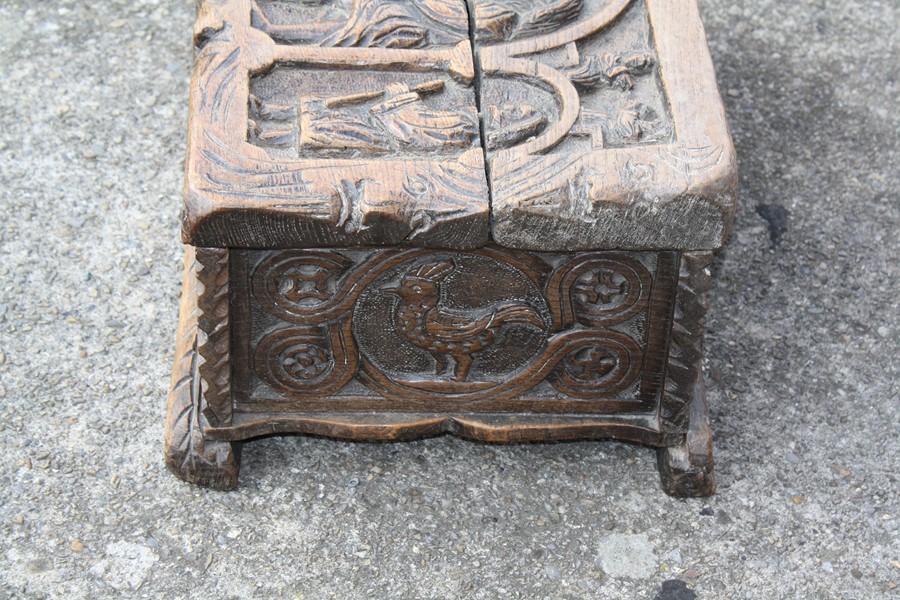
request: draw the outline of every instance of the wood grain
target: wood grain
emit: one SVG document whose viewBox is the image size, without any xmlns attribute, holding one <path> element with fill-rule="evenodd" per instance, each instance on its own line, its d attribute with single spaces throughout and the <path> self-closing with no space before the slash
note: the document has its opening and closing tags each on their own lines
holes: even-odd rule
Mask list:
<svg viewBox="0 0 900 600">
<path fill-rule="evenodd" d="M 615 439 L 655 446 L 664 491 L 677 496 L 709 495 L 715 490 L 712 445 L 701 372 L 702 344 L 712 253 L 729 235 L 735 206 L 736 160 L 695 0 L 323 0 L 289 3 L 278 0 L 198 0 L 182 237 L 189 244 L 166 433 L 166 462 L 182 479 L 228 490 L 237 483 L 241 441 L 261 435 L 295 433 L 364 440 L 396 441 L 446 434 L 490 442 Z"/>
<path fill-rule="evenodd" d="M 215 349 L 206 348 L 198 322 L 202 316 L 199 299 L 205 290 L 197 275 L 202 268 L 192 247 L 186 247 L 185 264 L 180 315 L 176 341 L 176 356 L 168 402 L 164 446 L 165 462 L 174 473 L 186 481 L 215 489 L 233 489 L 237 484 L 240 460 L 241 443 L 217 441 L 206 436 L 205 431 L 211 426 L 206 416 L 209 412 L 201 383 L 200 366 L 203 360 L 201 353 L 210 356 Z"/>
<path fill-rule="evenodd" d="M 184 229 L 184 242 L 199 246 L 242 247 L 336 247 L 353 245 L 476 248 L 492 240 L 505 247 L 546 251 L 599 249 L 704 250 L 720 247 L 729 234 L 735 205 L 736 160 L 695 0 L 612 0 L 600 3 L 577 0 L 473 0 L 468 13 L 462 0 L 320 2 L 320 21 L 292 22 L 276 3 L 230 0 L 202 3 L 194 36 L 199 50 L 192 86 Z M 472 14 L 474 43 L 461 27 Z M 490 179 L 485 172 L 484 147 L 490 162 Z"/>
<path fill-rule="evenodd" d="M 736 160 L 695 0 L 612 0 L 608 2 L 563 3 L 550 0 L 522 4 L 497 0 L 473 0 L 476 9 L 499 5 L 529 7 L 517 13 L 518 22 L 526 22 L 538 7 L 544 7 L 545 18 L 558 21 L 558 27 L 521 39 L 476 41 L 476 61 L 480 68 L 480 103 L 488 114 L 512 112 L 522 120 L 545 123 L 522 136 L 488 149 L 492 198 L 492 238 L 506 247 L 546 251 L 609 248 L 699 250 L 721 247 L 729 233 L 735 205 Z M 503 119 L 487 118 L 486 127 Z M 495 131 L 487 129 L 487 139 L 497 137 Z"/>
<path fill-rule="evenodd" d="M 467 15 L 461 0 L 413 4 L 365 0 L 353 3 L 346 24 L 318 39 L 304 39 L 309 23 L 295 23 L 297 36 L 287 35 L 292 24 L 280 24 L 274 38 L 266 33 L 265 7 L 249 0 L 209 1 L 201 2 L 194 35 L 198 51 L 192 82 L 183 235 L 185 242 L 199 247 L 316 247 L 362 245 L 403 245 L 458 248 L 480 247 L 489 239 L 489 197 L 478 128 L 471 45 L 466 35 L 447 45 L 428 43 L 435 28 L 416 44 L 410 41 L 425 6 L 432 6 L 431 15 Z"/>
</svg>

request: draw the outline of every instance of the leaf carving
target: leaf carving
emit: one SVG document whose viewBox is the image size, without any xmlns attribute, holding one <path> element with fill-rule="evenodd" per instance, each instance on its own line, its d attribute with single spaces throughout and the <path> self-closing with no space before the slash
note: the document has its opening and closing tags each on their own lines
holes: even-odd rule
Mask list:
<svg viewBox="0 0 900 600">
<path fill-rule="evenodd" d="M 405 0 L 354 0 L 350 18 L 345 26 L 325 38 L 320 45 L 327 46 L 375 47 L 400 49 L 419 48 L 425 46 L 428 41 L 428 31 L 412 12 L 412 3 Z"/>
</svg>

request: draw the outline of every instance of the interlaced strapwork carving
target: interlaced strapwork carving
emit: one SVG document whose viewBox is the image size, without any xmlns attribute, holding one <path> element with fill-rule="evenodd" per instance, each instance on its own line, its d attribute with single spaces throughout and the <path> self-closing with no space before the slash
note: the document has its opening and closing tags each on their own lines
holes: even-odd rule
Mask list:
<svg viewBox="0 0 900 600">
<path fill-rule="evenodd" d="M 664 321 L 666 306 L 650 306 L 655 256 L 618 253 L 581 253 L 570 257 L 538 256 L 491 247 L 466 253 L 412 250 L 382 250 L 349 256 L 339 251 L 290 251 L 248 254 L 251 264 L 249 299 L 255 307 L 249 330 L 237 335 L 238 343 L 250 343 L 255 373 L 266 387 L 257 389 L 259 398 L 288 405 L 334 394 L 356 394 L 408 404 L 436 402 L 470 406 L 531 398 L 552 398 L 597 402 L 597 408 L 652 410 L 657 398 L 654 391 L 638 385 L 647 348 L 665 344 L 664 328 L 653 329 L 655 338 L 648 339 L 649 323 Z"/>
</svg>

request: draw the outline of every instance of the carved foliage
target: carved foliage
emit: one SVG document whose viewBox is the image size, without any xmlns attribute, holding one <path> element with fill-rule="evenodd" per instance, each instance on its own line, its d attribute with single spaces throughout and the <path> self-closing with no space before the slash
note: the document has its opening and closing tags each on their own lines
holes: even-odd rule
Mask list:
<svg viewBox="0 0 900 600">
<path fill-rule="evenodd" d="M 474 0 L 478 31 L 487 31 L 475 38 L 482 46 L 481 59 L 484 76 L 480 100 L 490 113 L 511 113 L 507 118 L 491 118 L 486 121 L 487 139 L 494 140 L 491 149 L 514 148 L 526 154 L 543 152 L 567 139 L 590 137 L 590 150 L 668 141 L 672 132 L 662 99 L 662 89 L 655 77 L 657 60 L 654 49 L 645 41 L 650 34 L 642 1 L 616 0 L 600 9 L 585 9 L 580 0 L 546 0 L 532 3 L 498 0 Z M 528 135 L 512 135 L 519 130 L 528 131 Z M 479 20 L 479 12 L 492 15 Z M 504 25 L 514 24 L 514 34 Z M 509 41 L 517 38 L 529 38 L 517 43 Z M 516 114 L 528 115 L 517 119 Z"/>
<path fill-rule="evenodd" d="M 191 151 L 189 155 L 185 238 L 196 245 L 240 247 L 311 247 L 386 245 L 469 248 L 485 245 L 490 218 L 495 241 L 507 247 L 548 251 L 603 247 L 634 249 L 712 248 L 722 244 L 733 212 L 734 158 L 693 0 L 677 6 L 664 0 L 539 0 L 470 0 L 480 69 L 474 67 L 463 0 L 374 0 L 298 2 L 227 0 L 202 3 L 195 36 L 200 50 L 192 90 Z M 467 186 L 442 188 L 427 198 L 408 193 L 418 180 L 440 171 L 466 172 Z M 492 189 L 488 191 L 482 151 L 490 153 Z M 480 104 L 485 130 L 479 133 L 475 105 Z M 710 160 L 693 160 L 705 152 Z M 434 208 L 455 205 L 446 212 Z"/>
<path fill-rule="evenodd" d="M 607 0 L 585 3 L 573 21 L 558 7 L 562 24 L 549 33 L 515 40 L 480 40 L 477 51 L 482 70 L 480 100 L 487 116 L 485 123 L 492 202 L 493 239 L 502 246 L 541 251 L 569 250 L 574 248 L 673 249 L 712 249 L 723 245 L 734 211 L 736 176 L 734 153 L 694 0 Z M 556 2 L 521 3 L 518 16 L 528 7 L 554 8 Z M 495 4 L 501 0 L 473 0 L 476 6 Z"/>
</svg>

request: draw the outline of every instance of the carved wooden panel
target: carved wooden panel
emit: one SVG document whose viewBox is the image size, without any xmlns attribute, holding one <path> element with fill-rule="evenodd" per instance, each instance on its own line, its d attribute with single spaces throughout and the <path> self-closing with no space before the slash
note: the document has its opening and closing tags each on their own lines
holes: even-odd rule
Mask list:
<svg viewBox="0 0 900 600">
<path fill-rule="evenodd" d="M 679 495 L 709 494 L 716 487 L 700 365 L 710 254 L 728 235 L 735 201 L 735 157 L 695 0 L 198 0 L 182 236 L 188 244 L 183 300 L 166 431 L 166 463 L 184 479 L 222 489 L 236 485 L 241 441 L 264 433 L 297 432 L 358 439 L 397 440 L 447 433 L 488 441 L 616 438 L 656 445 L 666 490 Z"/>
<path fill-rule="evenodd" d="M 734 208 L 736 176 L 735 157 L 695 1 L 689 0 L 473 0 L 478 81 L 490 170 L 493 240 L 503 246 L 537 250 L 567 250 L 601 248 L 652 249 L 712 249 L 721 245 L 728 233 Z"/>
<path fill-rule="evenodd" d="M 250 0 L 201 0 L 194 36 L 198 52 L 191 93 L 191 121 L 186 184 L 185 241 L 198 246 L 255 247 L 397 245 L 460 248 L 479 247 L 488 241 L 489 199 L 477 116 L 471 44 L 468 37 L 468 14 L 463 0 L 325 0 L 313 2 Z"/>
<path fill-rule="evenodd" d="M 596 252 L 572 254 L 532 254 L 489 246 L 475 251 L 433 251 L 413 249 L 339 250 L 232 251 L 231 265 L 235 412 L 334 412 L 439 410 L 449 413 L 506 412 L 612 414 L 628 412 L 654 417 L 662 397 L 668 330 L 677 280 L 678 256 L 675 252 L 645 253 Z"/>
<path fill-rule="evenodd" d="M 192 84 L 184 240 L 200 247 L 281 247 L 402 246 L 468 249 L 494 242 L 505 247 L 546 251 L 591 249 L 702 250 L 720 247 L 728 233 L 735 203 L 735 157 L 694 0 L 468 0 L 388 0 L 201 0 L 195 35 L 198 54 Z"/>
</svg>

